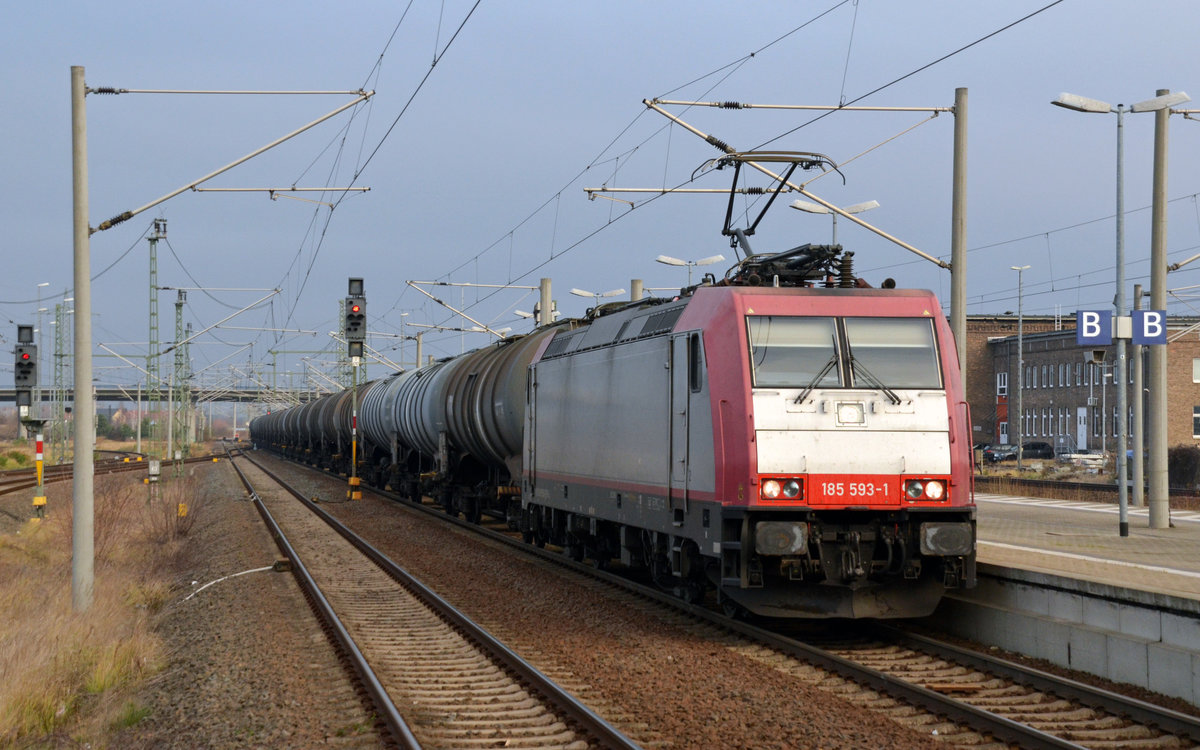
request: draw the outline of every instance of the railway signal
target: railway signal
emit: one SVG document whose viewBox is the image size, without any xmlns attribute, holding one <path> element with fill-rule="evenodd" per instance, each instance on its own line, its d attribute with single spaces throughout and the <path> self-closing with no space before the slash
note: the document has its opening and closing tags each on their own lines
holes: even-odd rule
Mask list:
<svg viewBox="0 0 1200 750">
<path fill-rule="evenodd" d="M 351 447 L 351 468 L 349 482 L 348 499 L 361 500 L 360 479 L 357 474 L 357 414 L 358 368 L 362 356 L 366 335 L 366 304 L 362 278 L 351 277 L 348 281 L 348 295 L 345 301 L 345 325 L 344 333 L 352 366 L 353 377 L 352 384 Z"/>
<path fill-rule="evenodd" d="M 17 344 L 14 351 L 14 382 L 19 418 L 24 421 L 32 416 L 32 393 L 37 383 L 37 346 L 33 342 L 34 338 L 33 325 L 18 325 L 17 336 Z"/>
<path fill-rule="evenodd" d="M 33 392 L 37 385 L 37 347 L 34 341 L 34 327 L 30 325 L 18 325 L 14 367 L 14 383 L 19 420 L 25 425 L 31 436 L 36 435 L 36 470 L 37 484 L 33 501 L 34 520 L 39 520 L 44 517 L 46 501 L 44 485 L 43 440 L 42 432 L 43 420 L 37 418 L 33 411 Z"/>
<path fill-rule="evenodd" d="M 363 280 L 359 278 L 349 278 L 348 295 L 345 301 L 345 312 L 344 335 L 348 345 L 350 357 L 361 357 L 363 345 L 366 337 L 366 302 L 363 292 Z"/>
</svg>

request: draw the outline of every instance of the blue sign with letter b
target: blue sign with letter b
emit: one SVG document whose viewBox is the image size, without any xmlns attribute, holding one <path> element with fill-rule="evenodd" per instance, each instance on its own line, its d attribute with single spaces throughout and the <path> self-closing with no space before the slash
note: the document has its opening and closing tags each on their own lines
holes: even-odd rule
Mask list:
<svg viewBox="0 0 1200 750">
<path fill-rule="evenodd" d="M 1107 310 L 1099 311 L 1089 311 L 1079 310 L 1077 314 L 1076 338 L 1078 346 L 1099 345 L 1108 345 L 1112 343 L 1112 312 Z"/>
<path fill-rule="evenodd" d="M 1167 345 L 1167 336 L 1166 315 L 1165 311 L 1151 310 L 1134 310 L 1133 314 L 1133 325 L 1132 344 L 1137 345 Z"/>
</svg>

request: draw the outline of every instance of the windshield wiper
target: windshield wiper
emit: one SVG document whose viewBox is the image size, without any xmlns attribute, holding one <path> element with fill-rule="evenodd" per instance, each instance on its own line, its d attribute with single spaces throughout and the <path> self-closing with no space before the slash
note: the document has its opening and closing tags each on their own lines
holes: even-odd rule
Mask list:
<svg viewBox="0 0 1200 750">
<path fill-rule="evenodd" d="M 837 363 L 838 358 L 836 334 L 832 336 L 833 340 L 833 351 L 829 359 L 824 366 L 801 392 L 793 402 L 795 404 L 799 404 L 804 401 Z"/>
<path fill-rule="evenodd" d="M 855 374 L 861 372 L 863 378 L 870 385 L 883 392 L 894 405 L 898 405 L 903 402 L 898 395 L 885 385 L 854 357 L 853 353 L 847 343 L 847 349 L 851 352 L 849 357 L 852 370 Z"/>
</svg>

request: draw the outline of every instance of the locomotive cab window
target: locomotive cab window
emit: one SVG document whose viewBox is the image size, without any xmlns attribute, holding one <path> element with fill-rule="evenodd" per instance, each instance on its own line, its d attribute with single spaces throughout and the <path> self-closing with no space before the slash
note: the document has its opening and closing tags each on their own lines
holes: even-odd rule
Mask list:
<svg viewBox="0 0 1200 750">
<path fill-rule="evenodd" d="M 856 386 L 869 385 L 862 380 L 874 375 L 891 388 L 941 388 L 942 381 L 931 320 L 919 318 L 845 318 L 844 322 L 852 363 L 851 369 Z M 865 367 L 869 374 L 861 372 Z"/>
<path fill-rule="evenodd" d="M 752 316 L 747 318 L 748 325 L 753 383 L 757 387 L 805 388 L 810 387 L 835 387 L 840 383 L 839 360 L 836 345 L 837 332 L 834 318 L 814 317 Z"/>
<path fill-rule="evenodd" d="M 882 385 L 887 388 L 942 388 L 942 378 L 932 321 L 927 318 L 809 317 L 747 316 L 753 386 L 758 387 L 801 388 L 874 388 Z"/>
</svg>

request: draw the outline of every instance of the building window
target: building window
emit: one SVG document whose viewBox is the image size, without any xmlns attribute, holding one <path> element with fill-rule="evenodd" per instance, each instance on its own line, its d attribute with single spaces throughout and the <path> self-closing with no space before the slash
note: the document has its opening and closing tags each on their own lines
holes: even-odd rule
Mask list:
<svg viewBox="0 0 1200 750">
<path fill-rule="evenodd" d="M 1075 365 L 1075 385 L 1078 386 L 1082 385 L 1082 363 L 1077 362 Z"/>
<path fill-rule="evenodd" d="M 1049 375 L 1048 368 L 1046 365 L 1042 365 L 1041 369 L 1042 381 L 1047 388 L 1053 387 L 1053 379 Z"/>
<path fill-rule="evenodd" d="M 999 396 L 1007 396 L 1008 376 L 1008 372 L 998 372 L 997 377 L 996 394 Z"/>
<path fill-rule="evenodd" d="M 1001 444 L 1008 444 L 1008 422 L 1004 421 L 999 423 L 998 427 L 999 431 L 999 439 Z"/>
<path fill-rule="evenodd" d="M 1048 410 L 1044 408 L 1042 409 L 1041 418 L 1042 423 L 1041 425 L 1042 435 L 1051 435 L 1050 426 L 1048 419 Z"/>
<path fill-rule="evenodd" d="M 1200 406 L 1193 406 L 1193 438 L 1200 438 Z"/>
<path fill-rule="evenodd" d="M 1193 358 L 1193 372 L 1192 377 L 1193 383 L 1200 383 L 1200 358 Z M 1132 372 L 1132 368 L 1129 368 L 1131 372 Z"/>
</svg>

